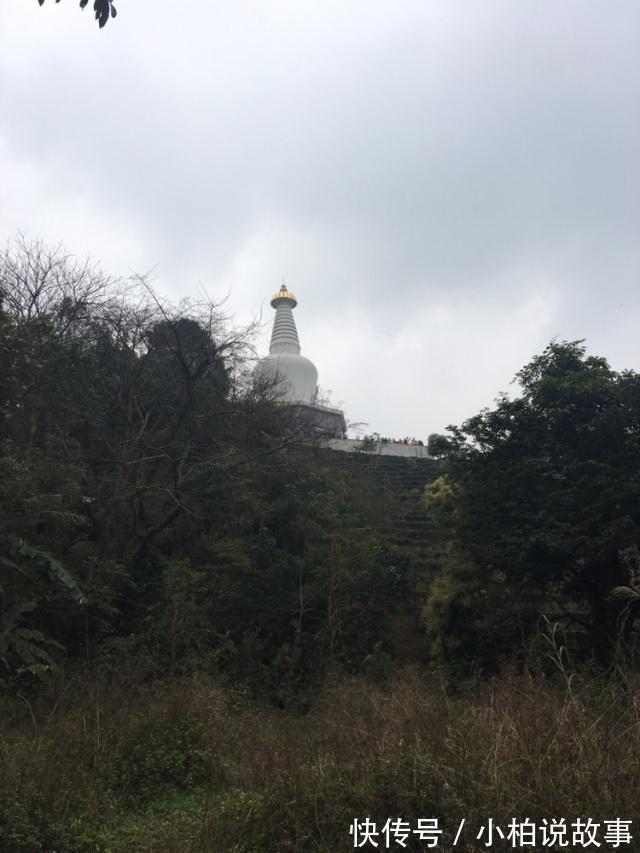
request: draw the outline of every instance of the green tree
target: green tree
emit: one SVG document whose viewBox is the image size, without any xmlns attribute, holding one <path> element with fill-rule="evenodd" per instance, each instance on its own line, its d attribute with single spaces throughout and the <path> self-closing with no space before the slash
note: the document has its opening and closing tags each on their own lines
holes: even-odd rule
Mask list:
<svg viewBox="0 0 640 853">
<path fill-rule="evenodd" d="M 78 263 L 60 248 L 50 250 L 40 242 L 19 239 L 0 256 L 0 404 L 0 625 L 6 615 L 6 631 L 39 631 L 77 652 L 82 644 L 87 655 L 96 635 L 136 629 L 133 612 L 140 622 L 161 592 L 166 559 L 187 560 L 193 539 L 223 528 L 229 517 L 229 493 L 235 474 L 263 452 L 269 440 L 270 402 L 243 380 L 247 332 L 226 333 L 223 315 L 212 305 L 163 306 L 146 287 L 126 291 L 89 264 Z M 280 446 L 286 445 L 293 432 L 279 429 Z"/>
<path fill-rule="evenodd" d="M 484 666 L 523 643 L 542 610 L 550 609 L 588 630 L 593 652 L 601 661 L 606 661 L 616 630 L 608 604 L 612 588 L 630 581 L 624 553 L 640 541 L 640 376 L 630 371 L 614 372 L 605 359 L 587 355 L 582 342 L 553 342 L 516 375 L 523 393 L 513 400 L 502 394 L 493 410 L 486 409 L 457 428 L 450 428 L 450 445 L 446 457 L 446 479 L 432 486 L 429 503 L 448 547 L 448 568 L 434 585 L 425 615 L 431 628 L 451 653 L 461 653 L 461 643 L 472 658 L 479 654 Z"/>
<path fill-rule="evenodd" d="M 46 669 L 64 646 L 71 658 L 93 659 L 107 645 L 115 662 L 120 652 L 136 651 L 152 671 L 214 665 L 284 701 L 321 676 L 328 666 L 383 671 L 392 645 L 392 620 L 399 600 L 410 600 L 408 560 L 388 546 L 377 528 L 389 509 L 389 497 L 317 446 L 317 435 L 290 407 L 277 404 L 273 386 L 252 381 L 250 330 L 232 330 L 215 304 L 164 305 L 144 283 L 124 288 L 89 265 L 78 264 L 60 249 L 48 250 L 42 243 L 20 240 L 0 257 L 0 596 L 1 665 L 12 673 L 21 668 L 20 653 L 32 658 L 28 666 Z"/>
</svg>

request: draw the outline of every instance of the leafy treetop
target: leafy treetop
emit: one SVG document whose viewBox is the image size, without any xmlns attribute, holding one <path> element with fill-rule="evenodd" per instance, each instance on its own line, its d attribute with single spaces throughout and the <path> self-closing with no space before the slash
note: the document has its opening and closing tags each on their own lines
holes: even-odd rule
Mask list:
<svg viewBox="0 0 640 853">
<path fill-rule="evenodd" d="M 608 605 L 610 593 L 619 584 L 629 584 L 628 556 L 640 544 L 640 374 L 613 371 L 604 358 L 588 356 L 582 342 L 553 342 L 516 375 L 523 393 L 513 400 L 502 394 L 493 410 L 486 409 L 450 431 L 449 443 L 442 442 L 447 487 L 433 488 L 429 502 L 444 535 L 457 555 L 448 574 L 457 576 L 455 595 L 458 611 L 480 613 L 479 599 L 470 593 L 473 584 L 489 608 L 502 612 L 502 637 L 506 636 L 505 624 L 513 623 L 512 642 L 521 642 L 527 623 L 549 609 L 587 627 L 596 656 L 605 658 L 614 632 Z M 496 648 L 491 649 L 487 658 L 495 658 Z M 492 588 L 497 596 L 489 606 Z M 481 629 L 486 637 L 489 633 L 486 624 Z"/>
</svg>

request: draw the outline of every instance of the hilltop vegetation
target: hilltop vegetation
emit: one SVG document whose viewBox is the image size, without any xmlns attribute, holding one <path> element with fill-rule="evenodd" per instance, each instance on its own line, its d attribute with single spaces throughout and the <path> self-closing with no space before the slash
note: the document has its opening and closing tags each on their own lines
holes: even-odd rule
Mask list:
<svg viewBox="0 0 640 853">
<path fill-rule="evenodd" d="M 3 762 L 0 771 L 0 850 L 91 850 L 332 851 L 349 848 L 348 823 L 358 815 L 473 818 L 559 813 L 613 816 L 634 807 L 622 790 L 634 778 L 638 747 L 634 623 L 640 600 L 640 376 L 617 371 L 576 342 L 554 342 L 517 375 L 522 392 L 430 441 L 439 474 L 421 498 L 429 513 L 430 553 L 397 542 L 388 526 L 403 508 L 372 467 L 339 465 L 269 387 L 252 379 L 251 329 L 235 330 L 219 306 L 207 302 L 168 305 L 142 281 L 119 282 L 55 249 L 20 239 L 0 257 L 0 664 Z M 468 731 L 487 748 L 465 746 Z"/>
<path fill-rule="evenodd" d="M 501 395 L 495 408 L 472 417 L 439 444 L 439 454 L 445 460 L 443 477 L 430 488 L 427 501 L 448 547 L 442 570 L 433 586 L 427 614 L 440 653 L 447 659 L 466 658 L 471 665 L 491 669 L 497 659 L 525 650 L 543 613 L 559 622 L 581 641 L 581 652 L 608 666 L 617 645 L 629 646 L 640 597 L 640 457 L 640 376 L 632 371 L 614 372 L 604 358 L 588 356 L 581 342 L 552 343 L 516 375 L 522 391 L 514 400 Z"/>
<path fill-rule="evenodd" d="M 384 637 L 388 603 L 401 594 L 404 570 L 401 555 L 393 554 L 364 517 L 366 500 L 314 448 L 313 435 L 278 402 L 274 389 L 253 382 L 250 330 L 233 330 L 216 305 L 186 303 L 176 308 L 162 303 L 141 283 L 129 288 L 38 244 L 21 243 L 0 261 L 1 478 L 2 598 L 2 676 L 9 686 L 31 684 L 37 676 L 50 676 L 61 663 L 117 667 L 120 660 L 140 659 L 149 677 L 201 667 L 233 675 L 283 702 L 296 694 L 298 681 L 315 682 L 330 662 L 356 667 Z"/>
</svg>

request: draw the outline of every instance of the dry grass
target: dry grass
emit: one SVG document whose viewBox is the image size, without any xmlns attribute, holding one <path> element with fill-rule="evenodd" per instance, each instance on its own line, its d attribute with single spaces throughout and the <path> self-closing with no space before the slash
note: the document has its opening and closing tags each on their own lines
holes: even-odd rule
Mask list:
<svg viewBox="0 0 640 853">
<path fill-rule="evenodd" d="M 65 850 L 188 851 L 332 852 L 352 849 L 347 829 L 353 817 L 438 817 L 445 828 L 453 831 L 462 817 L 478 828 L 490 816 L 500 823 L 514 817 L 538 820 L 552 817 L 637 818 L 640 762 L 640 687 L 593 681 L 568 693 L 541 680 L 506 677 L 455 698 L 442 686 L 408 671 L 385 689 L 359 681 L 330 684 L 312 711 L 304 717 L 262 708 L 201 679 L 142 687 L 71 684 L 55 704 L 29 708 L 24 701 L 5 706 L 1 745 L 0 837 L 9 851 Z"/>
</svg>

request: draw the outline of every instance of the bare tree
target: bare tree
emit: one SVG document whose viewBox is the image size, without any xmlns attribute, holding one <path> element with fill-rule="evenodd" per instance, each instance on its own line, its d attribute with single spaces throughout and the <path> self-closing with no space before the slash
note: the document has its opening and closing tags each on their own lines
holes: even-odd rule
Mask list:
<svg viewBox="0 0 640 853">
<path fill-rule="evenodd" d="M 88 320 L 113 292 L 116 282 L 104 274 L 97 263 L 88 258 L 83 261 L 76 259 L 60 244 L 52 248 L 47 246 L 39 239 L 28 240 L 24 235 L 18 235 L 13 244 L 8 242 L 0 256 L 0 308 L 8 314 L 18 326 L 45 319 L 50 323 L 55 336 L 59 338 L 84 334 Z"/>
</svg>

